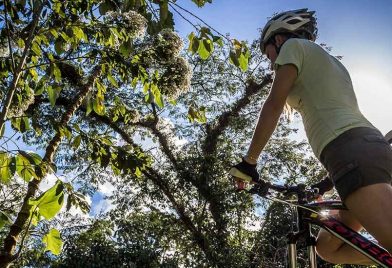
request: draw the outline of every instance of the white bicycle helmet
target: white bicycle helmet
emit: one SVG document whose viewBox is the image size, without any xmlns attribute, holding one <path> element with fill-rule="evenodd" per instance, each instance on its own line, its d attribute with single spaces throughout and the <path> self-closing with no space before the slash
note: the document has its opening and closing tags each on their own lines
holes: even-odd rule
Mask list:
<svg viewBox="0 0 392 268">
<path fill-rule="evenodd" d="M 291 33 L 301 38 L 306 38 L 313 41 L 316 39 L 317 32 L 316 21 L 315 17 L 312 15 L 316 12 L 310 11 L 306 8 L 304 9 L 292 10 L 280 13 L 271 18 L 267 23 L 264 28 L 261 35 L 260 44 L 261 51 L 264 53 L 265 47 L 270 40 L 275 35 L 279 33 Z"/>
</svg>

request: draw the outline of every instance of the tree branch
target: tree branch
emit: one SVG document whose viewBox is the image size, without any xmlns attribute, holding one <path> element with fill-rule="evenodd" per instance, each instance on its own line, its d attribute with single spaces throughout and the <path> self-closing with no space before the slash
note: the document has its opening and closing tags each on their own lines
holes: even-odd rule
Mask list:
<svg viewBox="0 0 392 268">
<path fill-rule="evenodd" d="M 210 245 L 207 239 L 204 234 L 199 231 L 193 223 L 192 220 L 186 213 L 184 206 L 178 203 L 172 193 L 170 188 L 163 178 L 158 175 L 153 169 L 149 168 L 143 172 L 145 176 L 153 182 L 162 191 L 172 204 L 179 216 L 186 229 L 190 231 L 195 242 L 204 253 L 209 261 L 215 263 L 216 258 L 214 253 L 211 249 Z"/>
<path fill-rule="evenodd" d="M 5 0 L 4 3 L 5 21 L 6 27 L 8 34 L 7 38 L 8 40 L 8 44 L 11 61 L 12 72 L 14 73 L 16 68 L 16 66 L 12 51 L 11 40 L 11 36 L 8 19 L 8 15 L 7 8 L 8 2 L 9 1 Z"/>
<path fill-rule="evenodd" d="M 8 111 L 12 101 L 13 96 L 16 91 L 19 80 L 28 55 L 29 54 L 31 45 L 34 38 L 34 33 L 40 17 L 41 12 L 44 6 L 44 2 L 42 2 L 36 11 L 33 16 L 32 26 L 29 35 L 25 44 L 25 48 L 22 56 L 18 66 L 13 76 L 13 80 L 10 88 L 8 92 L 4 103 L 2 104 L 3 108 L 0 115 L 0 133 L 2 133 L 6 119 Z M 12 54 L 12 51 L 9 52 Z"/>
<path fill-rule="evenodd" d="M 231 119 L 237 117 L 240 111 L 244 108 L 250 103 L 251 97 L 255 95 L 262 89 L 271 83 L 273 79 L 268 74 L 262 82 L 263 83 L 258 84 L 251 80 L 245 90 L 245 94 L 238 100 L 234 104 L 230 110 L 223 113 L 217 118 L 217 122 L 213 127 L 210 123 L 206 125 L 207 132 L 207 136 L 205 140 L 202 148 L 205 155 L 210 155 L 214 154 L 217 148 L 217 142 L 219 137 L 229 125 Z"/>
</svg>

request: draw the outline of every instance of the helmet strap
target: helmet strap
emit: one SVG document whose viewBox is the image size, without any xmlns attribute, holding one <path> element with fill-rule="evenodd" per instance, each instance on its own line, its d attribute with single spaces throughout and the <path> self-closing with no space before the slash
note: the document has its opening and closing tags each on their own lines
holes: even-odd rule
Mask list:
<svg viewBox="0 0 392 268">
<path fill-rule="evenodd" d="M 281 45 L 279 48 L 274 42 L 273 44 L 275 47 L 277 55 L 279 55 L 281 49 Z"/>
<path fill-rule="evenodd" d="M 275 47 L 277 55 L 279 55 L 281 48 L 286 41 L 292 37 L 288 37 L 279 47 L 276 45 L 276 42 L 274 38 L 272 41 L 272 43 Z"/>
</svg>

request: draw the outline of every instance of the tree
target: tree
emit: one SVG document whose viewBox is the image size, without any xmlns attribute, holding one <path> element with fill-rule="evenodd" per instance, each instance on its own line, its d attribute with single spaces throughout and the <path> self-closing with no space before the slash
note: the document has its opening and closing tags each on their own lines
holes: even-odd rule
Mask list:
<svg viewBox="0 0 392 268">
<path fill-rule="evenodd" d="M 44 156 L 18 149 L 6 149 L 0 153 L 2 183 L 7 184 L 13 179 L 26 181 L 28 185 L 19 209 L 11 211 L 11 215 L 1 211 L 2 225 L 6 224 L 8 229 L 0 256 L 0 267 L 5 267 L 18 258 L 23 249 L 23 243 L 32 228 L 43 218 L 50 221 L 61 208 L 67 193 L 68 208 L 74 205 L 86 210 L 86 205 L 81 195 L 74 189 L 72 184 L 59 181 L 50 189 L 37 197 L 40 182 L 50 173 L 56 172 L 57 167 L 87 150 L 90 163 L 98 163 L 101 168 L 111 167 L 115 175 L 133 173 L 139 176 L 151 163 L 149 156 L 143 153 L 141 147 L 135 144 L 121 127 L 131 122 L 156 124 L 148 120 L 139 121 L 139 114 L 150 115 L 149 107 L 155 110 L 187 88 L 190 79 L 188 63 L 179 55 L 181 40 L 172 32 L 173 22 L 167 1 L 97 1 L 93 0 L 63 1 L 0 1 L 3 24 L 0 35 L 3 55 L 1 62 L 1 91 L 4 97 L 0 119 L 0 128 L 3 136 L 6 121 L 10 121 L 14 130 L 22 133 L 24 141 L 31 145 L 43 145 Z M 221 44 L 221 39 L 205 29 L 192 42 L 199 45 L 197 52 L 205 58 L 212 51 L 215 42 Z M 48 249 L 58 253 L 58 230 L 50 230 L 44 238 Z M 119 145 L 111 134 L 117 133 L 127 139 L 125 145 Z M 240 57 L 244 62 L 242 43 L 236 43 L 237 52 L 232 58 Z M 74 155 L 69 155 L 69 147 L 78 150 L 79 146 L 83 148 Z M 6 143 L 12 140 L 15 134 L 3 137 Z M 194 1 L 201 7 L 207 1 Z M 125 97 L 129 102 L 124 102 L 120 97 Z M 88 162 L 84 167 L 90 171 Z M 93 126 L 99 120 L 99 126 Z M 68 142 L 62 142 L 65 136 Z M 9 225 L 11 217 L 13 223 Z"/>
</svg>

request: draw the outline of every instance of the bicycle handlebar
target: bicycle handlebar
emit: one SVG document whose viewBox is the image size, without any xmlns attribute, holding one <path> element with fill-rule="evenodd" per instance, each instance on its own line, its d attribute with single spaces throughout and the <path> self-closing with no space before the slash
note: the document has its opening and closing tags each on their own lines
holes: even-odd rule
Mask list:
<svg viewBox="0 0 392 268">
<path fill-rule="evenodd" d="M 284 185 L 273 184 L 265 181 L 262 181 L 255 184 L 248 192 L 252 194 L 256 194 L 262 197 L 266 197 L 270 194 L 270 190 L 280 193 L 287 197 L 293 194 L 297 196 L 298 200 L 302 200 L 311 201 L 315 199 L 327 191 L 320 192 L 320 189 L 314 186 L 307 186 L 304 184 L 300 184 L 292 186 Z M 330 178 L 325 178 L 324 180 L 329 179 Z"/>
</svg>

